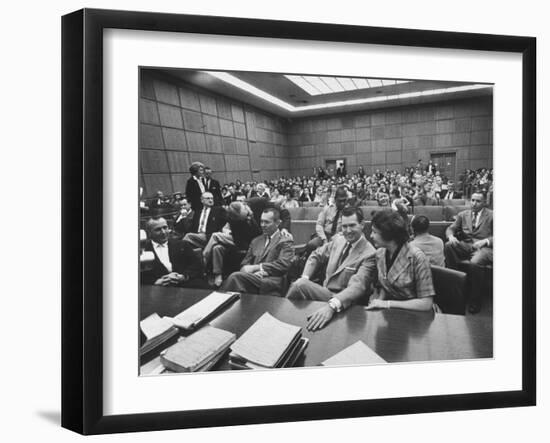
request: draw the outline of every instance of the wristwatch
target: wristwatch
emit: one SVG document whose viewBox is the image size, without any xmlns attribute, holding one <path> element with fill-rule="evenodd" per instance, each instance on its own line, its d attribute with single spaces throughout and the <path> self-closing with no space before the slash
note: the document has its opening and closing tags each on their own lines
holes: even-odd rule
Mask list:
<svg viewBox="0 0 550 443">
<path fill-rule="evenodd" d="M 342 310 L 342 304 L 339 299 L 332 297 L 328 302 L 329 307 L 337 313 L 341 312 Z"/>
</svg>

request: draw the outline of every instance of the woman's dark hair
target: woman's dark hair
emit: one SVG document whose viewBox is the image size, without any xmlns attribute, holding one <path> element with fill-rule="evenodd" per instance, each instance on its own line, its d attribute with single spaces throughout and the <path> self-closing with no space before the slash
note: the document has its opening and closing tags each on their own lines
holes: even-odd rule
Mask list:
<svg viewBox="0 0 550 443">
<path fill-rule="evenodd" d="M 394 241 L 400 245 L 405 243 L 409 240 L 409 236 L 406 223 L 400 214 L 391 210 L 381 210 L 374 213 L 372 220 L 372 226 L 376 227 L 382 237 L 386 241 Z"/>
</svg>

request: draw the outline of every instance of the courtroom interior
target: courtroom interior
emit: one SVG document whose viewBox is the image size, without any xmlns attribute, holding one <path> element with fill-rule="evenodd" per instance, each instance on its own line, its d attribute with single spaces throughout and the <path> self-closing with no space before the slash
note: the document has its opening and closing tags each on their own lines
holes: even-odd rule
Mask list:
<svg viewBox="0 0 550 443">
<path fill-rule="evenodd" d="M 302 74 L 208 71 L 184 69 L 141 68 L 139 95 L 139 254 L 142 375 L 201 370 L 256 369 L 294 366 L 343 365 L 361 355 L 368 363 L 485 358 L 492 358 L 493 289 L 493 85 L 431 79 L 389 79 Z M 259 364 L 247 346 L 262 327 L 284 334 L 284 324 L 299 328 L 273 361 Z M 211 350 L 212 359 L 189 366 L 177 361 L 186 351 L 174 348 L 192 340 L 203 343 L 213 340 L 218 328 L 234 336 L 219 335 L 219 348 Z M 204 318 L 188 319 L 202 309 Z"/>
</svg>

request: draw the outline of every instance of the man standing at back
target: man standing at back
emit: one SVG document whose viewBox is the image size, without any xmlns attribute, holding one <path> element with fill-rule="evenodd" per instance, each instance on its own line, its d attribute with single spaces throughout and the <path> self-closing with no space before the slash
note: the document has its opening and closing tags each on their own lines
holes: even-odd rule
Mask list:
<svg viewBox="0 0 550 443">
<path fill-rule="evenodd" d="M 214 206 L 223 206 L 224 202 L 221 192 L 221 187 L 219 181 L 212 178 L 212 170 L 210 166 L 205 166 L 204 171 L 204 175 L 203 180 L 206 192 L 212 193 L 214 200 Z"/>
<path fill-rule="evenodd" d="M 284 236 L 279 232 L 280 216 L 279 211 L 275 208 L 267 208 L 262 212 L 260 225 L 263 233 L 252 240 L 246 255 L 241 264 L 241 270 L 231 274 L 222 286 L 222 290 L 267 295 L 275 295 L 282 296 L 286 281 L 286 275 L 290 267 L 294 253 L 292 247 L 292 239 Z"/>
<path fill-rule="evenodd" d="M 334 236 L 331 241 L 312 252 L 307 261 L 301 277 L 293 283 L 288 292 L 286 297 L 290 299 L 305 299 L 331 302 L 334 294 L 342 291 L 347 287 L 349 279 L 354 275 L 365 258 L 375 253 L 375 248 L 368 242 L 363 234 L 364 223 L 363 214 L 360 208 L 348 207 L 342 210 L 342 232 Z M 315 283 L 310 280 L 319 269 L 326 268 L 322 285 Z M 339 300 L 335 299 L 332 302 L 337 304 Z"/>
<path fill-rule="evenodd" d="M 483 266 L 492 265 L 493 259 L 493 212 L 485 206 L 485 197 L 482 193 L 474 192 L 471 197 L 471 209 L 460 212 L 454 222 L 445 230 L 448 241 L 445 245 L 445 254 L 447 266 L 454 269 L 459 269 L 459 263 L 464 260 L 468 261 L 466 265 L 470 283 L 470 305 L 468 309 L 470 313 L 478 313 L 481 307 L 481 293 L 483 286 Z"/>
</svg>

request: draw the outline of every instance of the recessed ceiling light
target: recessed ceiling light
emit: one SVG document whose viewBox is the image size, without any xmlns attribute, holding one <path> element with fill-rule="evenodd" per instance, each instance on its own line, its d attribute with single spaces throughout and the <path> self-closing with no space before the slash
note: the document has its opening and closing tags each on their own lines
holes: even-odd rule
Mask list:
<svg viewBox="0 0 550 443">
<path fill-rule="evenodd" d="M 445 88 L 405 93 L 389 95 L 385 96 L 381 95 L 367 98 L 354 99 L 318 104 L 303 106 L 294 106 L 267 93 L 249 84 L 226 72 L 210 71 L 202 71 L 208 74 L 223 81 L 284 109 L 292 113 L 314 110 L 324 109 L 371 103 L 384 101 L 388 101 L 425 96 L 438 95 L 443 95 L 452 93 L 483 89 L 492 88 L 492 85 L 480 84 L 476 84 Z M 377 91 L 378 94 L 384 91 Z M 371 78 L 367 81 L 371 83 Z M 319 77 L 315 78 L 322 81 Z"/>
</svg>

